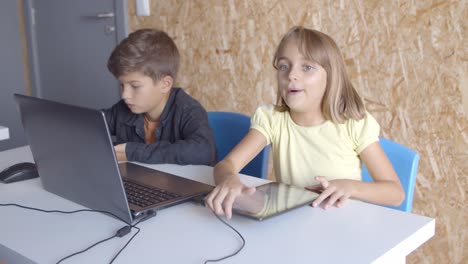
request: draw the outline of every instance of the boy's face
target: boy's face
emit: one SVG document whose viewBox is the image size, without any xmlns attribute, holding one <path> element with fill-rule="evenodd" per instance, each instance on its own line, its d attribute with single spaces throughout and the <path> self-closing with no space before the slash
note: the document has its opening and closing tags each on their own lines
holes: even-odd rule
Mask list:
<svg viewBox="0 0 468 264">
<path fill-rule="evenodd" d="M 131 111 L 136 114 L 147 114 L 147 117 L 152 119 L 157 120 L 163 110 L 169 96 L 170 89 L 172 86 L 172 78 L 169 76 L 164 77 L 156 82 L 150 77 L 138 72 L 133 72 L 120 76 L 118 79 L 120 83 L 122 100 L 123 99 Z"/>
<path fill-rule="evenodd" d="M 316 63 L 305 58 L 300 52 L 297 45 L 296 40 L 292 39 L 288 41 L 279 55 L 277 66 L 277 76 L 279 92 L 286 103 L 292 111 L 300 113 L 316 112 L 320 108 L 323 96 L 326 90 L 327 74 L 323 67 Z"/>
</svg>

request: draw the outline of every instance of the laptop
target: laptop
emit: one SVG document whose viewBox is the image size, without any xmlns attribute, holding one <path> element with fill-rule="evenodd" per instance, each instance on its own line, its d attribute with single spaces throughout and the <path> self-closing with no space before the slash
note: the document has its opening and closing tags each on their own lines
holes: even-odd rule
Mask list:
<svg viewBox="0 0 468 264">
<path fill-rule="evenodd" d="M 111 213 L 130 224 L 142 218 L 154 215 L 155 211 L 171 206 L 205 195 L 214 188 L 209 185 L 128 162 L 118 164 L 104 114 L 102 111 L 75 106 L 38 98 L 23 95 L 15 94 L 14 97 L 18 105 L 24 130 L 39 173 L 41 182 L 45 190 L 94 210 L 106 211 Z"/>
<path fill-rule="evenodd" d="M 256 187 L 256 191 L 250 195 L 242 195 L 236 198 L 232 208 L 233 213 L 254 219 L 260 221 L 289 211 L 311 203 L 319 196 L 319 194 L 300 187 L 290 185 L 283 183 L 271 182 L 266 184 Z"/>
</svg>

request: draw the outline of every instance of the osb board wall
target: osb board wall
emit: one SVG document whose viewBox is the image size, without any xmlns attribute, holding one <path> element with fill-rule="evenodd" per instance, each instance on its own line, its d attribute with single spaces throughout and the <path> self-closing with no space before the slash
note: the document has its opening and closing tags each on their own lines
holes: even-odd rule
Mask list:
<svg viewBox="0 0 468 264">
<path fill-rule="evenodd" d="M 412 148 L 421 155 L 414 200 L 414 213 L 436 218 L 436 235 L 408 257 L 408 263 L 468 263 L 468 258 L 464 250 L 468 228 L 466 204 L 468 167 L 467 156 L 468 137 L 467 132 L 467 113 L 464 109 L 468 77 L 467 1 L 316 1 L 296 0 L 282 1 L 248 0 L 229 1 L 213 0 L 195 1 L 175 0 L 171 1 L 151 0 L 151 17 L 140 17 L 135 15 L 135 1 L 131 0 L 129 4 L 129 23 L 130 31 L 146 27 L 155 27 L 167 31 L 174 39 L 182 54 L 181 68 L 177 84 L 183 87 L 209 110 L 219 110 L 234 111 L 252 114 L 258 105 L 275 102 L 275 77 L 271 62 L 274 50 L 282 35 L 293 25 L 302 25 L 324 31 L 335 39 L 343 52 L 352 81 L 364 98 L 368 109 L 382 125 L 382 135 Z"/>
</svg>

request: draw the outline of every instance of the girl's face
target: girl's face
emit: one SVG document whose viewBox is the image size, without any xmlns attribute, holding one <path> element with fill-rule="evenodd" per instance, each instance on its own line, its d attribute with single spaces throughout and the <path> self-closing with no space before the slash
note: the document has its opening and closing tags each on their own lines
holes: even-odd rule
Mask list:
<svg viewBox="0 0 468 264">
<path fill-rule="evenodd" d="M 170 90 L 164 82 L 164 78 L 156 82 L 150 77 L 138 72 L 133 72 L 121 76 L 118 78 L 121 88 L 121 96 L 131 111 L 136 114 L 146 113 L 149 118 L 158 118 L 164 108 Z"/>
<path fill-rule="evenodd" d="M 316 63 L 305 58 L 300 52 L 295 39 L 289 39 L 278 56 L 277 67 L 277 76 L 279 92 L 291 111 L 297 113 L 321 113 L 321 102 L 326 89 L 327 79 L 327 74 L 323 67 Z"/>
</svg>

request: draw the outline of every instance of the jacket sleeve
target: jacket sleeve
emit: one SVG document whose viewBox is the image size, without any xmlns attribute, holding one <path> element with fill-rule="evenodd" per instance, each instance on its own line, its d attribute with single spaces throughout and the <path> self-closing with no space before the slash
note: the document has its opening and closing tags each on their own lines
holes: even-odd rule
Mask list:
<svg viewBox="0 0 468 264">
<path fill-rule="evenodd" d="M 181 138 L 173 142 L 157 140 L 154 144 L 149 144 L 132 142 L 128 142 L 126 146 L 126 153 L 128 161 L 134 161 L 146 163 L 161 164 L 165 163 L 185 165 L 189 164 L 198 165 L 216 165 L 216 150 L 214 138 L 212 130 L 209 125 L 207 113 L 201 105 L 198 105 L 185 110 L 175 125 L 181 132 Z"/>
</svg>

